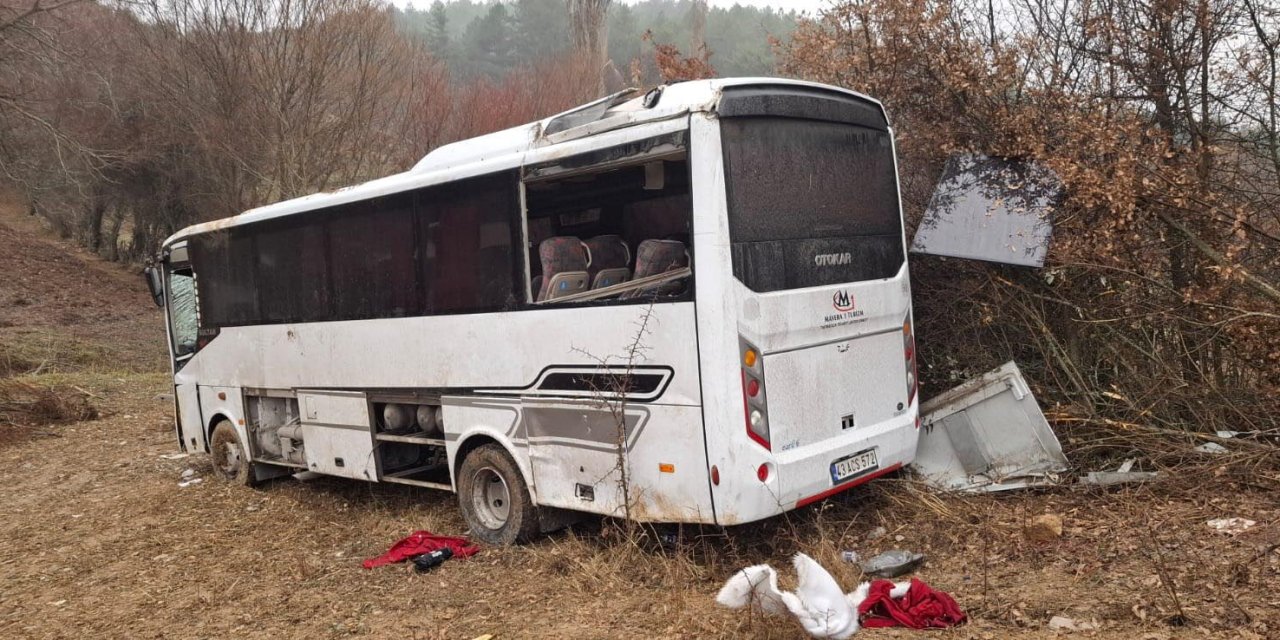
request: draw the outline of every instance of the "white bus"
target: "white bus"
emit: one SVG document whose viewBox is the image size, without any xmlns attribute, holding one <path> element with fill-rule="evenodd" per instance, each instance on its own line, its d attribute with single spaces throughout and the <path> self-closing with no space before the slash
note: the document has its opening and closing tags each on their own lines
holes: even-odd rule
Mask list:
<svg viewBox="0 0 1280 640">
<path fill-rule="evenodd" d="M 344 189 L 257 208 L 228 219 L 192 226 L 167 239 L 147 277 L 157 301 L 165 305 L 174 375 L 177 435 L 185 451 L 209 452 L 219 475 L 248 484 L 302 470 L 375 482 L 399 483 L 455 491 L 474 538 L 499 545 L 530 538 L 569 510 L 630 517 L 640 521 L 736 525 L 790 511 L 899 468 L 913 459 L 919 427 L 909 282 L 892 131 L 878 101 L 837 87 L 773 79 L 726 79 L 675 84 L 640 95 L 626 91 L 548 119 L 438 148 L 407 172 Z"/>
</svg>

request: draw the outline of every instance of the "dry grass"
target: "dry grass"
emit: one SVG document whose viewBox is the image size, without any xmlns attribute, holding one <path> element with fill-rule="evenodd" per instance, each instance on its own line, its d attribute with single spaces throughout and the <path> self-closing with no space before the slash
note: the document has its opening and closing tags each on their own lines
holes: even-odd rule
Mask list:
<svg viewBox="0 0 1280 640">
<path fill-rule="evenodd" d="M 99 415 L 97 408 L 91 404 L 88 393 L 73 386 L 60 385 L 50 386 L 35 384 L 13 379 L 0 379 L 0 444 L 9 444 L 37 435 L 49 433 L 36 429 L 48 425 L 78 422 L 97 419 Z"/>
<path fill-rule="evenodd" d="M 0 333 L 0 378 L 12 376 L 75 372 L 112 369 L 114 360 L 111 350 L 90 339 L 67 335 L 52 329 L 21 328 Z"/>
</svg>

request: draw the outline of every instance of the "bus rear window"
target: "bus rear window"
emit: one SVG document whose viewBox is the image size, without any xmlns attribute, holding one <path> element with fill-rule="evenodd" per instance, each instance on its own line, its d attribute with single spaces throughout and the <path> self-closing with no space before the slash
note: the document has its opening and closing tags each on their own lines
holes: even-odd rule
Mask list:
<svg viewBox="0 0 1280 640">
<path fill-rule="evenodd" d="M 904 261 L 902 233 L 891 139 L 887 131 L 850 124 L 792 118 L 764 117 L 723 118 L 721 126 L 726 176 L 729 224 L 734 276 L 756 292 L 765 292 L 894 277 Z"/>
</svg>

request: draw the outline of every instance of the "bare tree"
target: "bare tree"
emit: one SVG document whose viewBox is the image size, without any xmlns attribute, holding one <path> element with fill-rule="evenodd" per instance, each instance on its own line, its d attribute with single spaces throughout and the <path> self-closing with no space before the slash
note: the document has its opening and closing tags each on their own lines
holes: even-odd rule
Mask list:
<svg viewBox="0 0 1280 640">
<path fill-rule="evenodd" d="M 568 0 L 571 23 L 571 31 L 575 50 L 593 62 L 600 71 L 599 93 L 604 93 L 608 68 L 608 23 L 607 16 L 612 0 Z"/>
</svg>

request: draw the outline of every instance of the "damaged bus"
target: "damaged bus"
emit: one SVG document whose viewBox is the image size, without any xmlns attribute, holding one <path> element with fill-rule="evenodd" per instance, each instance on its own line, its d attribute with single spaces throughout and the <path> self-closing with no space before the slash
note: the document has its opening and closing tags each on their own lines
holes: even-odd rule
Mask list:
<svg viewBox="0 0 1280 640">
<path fill-rule="evenodd" d="M 177 439 L 185 450 L 211 453 L 217 475 L 247 484 L 300 471 L 455 491 L 473 537 L 506 545 L 555 526 L 569 511 L 649 521 L 737 525 L 784 513 L 902 467 L 914 456 L 919 426 L 909 281 L 892 130 L 878 101 L 837 87 L 773 79 L 720 79 L 623 92 L 541 121 L 441 147 L 406 172 L 345 189 L 298 198 L 185 229 L 166 240 L 146 274 L 155 299 L 164 306 L 173 367 Z"/>
</svg>

